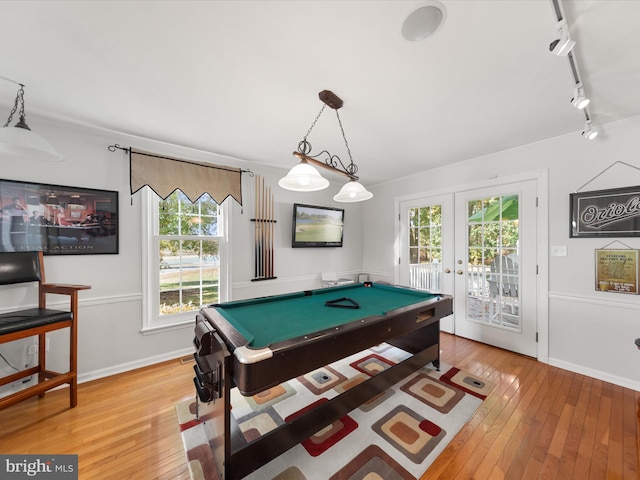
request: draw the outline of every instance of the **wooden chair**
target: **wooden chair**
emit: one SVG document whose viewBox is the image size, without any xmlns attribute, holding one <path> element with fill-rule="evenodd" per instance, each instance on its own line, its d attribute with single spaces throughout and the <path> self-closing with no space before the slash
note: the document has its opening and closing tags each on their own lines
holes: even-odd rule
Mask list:
<svg viewBox="0 0 640 480">
<path fill-rule="evenodd" d="M 491 263 L 490 268 L 491 272 L 488 279 L 490 295 L 490 318 L 493 319 L 503 315 L 512 316 L 516 315 L 516 311 L 517 301 L 519 297 L 519 264 L 512 256 L 500 255 Z M 504 308 L 509 301 L 510 310 L 507 313 Z"/>
<path fill-rule="evenodd" d="M 37 383 L 17 392 L 0 399 L 0 410 L 35 395 L 43 397 L 46 391 L 64 384 L 70 384 L 70 407 L 77 406 L 77 348 L 78 292 L 92 287 L 85 285 L 55 284 L 45 283 L 44 265 L 42 252 L 0 252 L 0 285 L 5 285 L 38 282 L 38 307 L 24 309 L 0 314 L 0 344 L 34 336 L 38 337 L 38 365 L 0 378 L 0 386 L 9 384 L 17 380 L 37 374 Z M 69 328 L 70 341 L 69 370 L 63 373 L 46 370 L 46 333 L 63 328 Z M 69 310 L 55 310 L 46 308 L 46 294 L 60 294 L 69 296 L 70 304 Z"/>
</svg>

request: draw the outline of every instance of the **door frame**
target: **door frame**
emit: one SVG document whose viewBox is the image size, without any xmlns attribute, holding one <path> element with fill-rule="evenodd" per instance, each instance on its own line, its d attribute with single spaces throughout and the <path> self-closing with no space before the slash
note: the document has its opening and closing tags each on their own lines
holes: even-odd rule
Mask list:
<svg viewBox="0 0 640 480">
<path fill-rule="evenodd" d="M 394 252 L 395 257 L 394 272 L 394 282 L 398 285 L 400 277 L 400 260 L 402 252 L 400 224 L 400 203 L 417 199 L 446 194 L 453 194 L 476 189 L 493 187 L 530 180 L 536 180 L 536 196 L 537 200 L 536 221 L 537 234 L 536 243 L 536 262 L 538 269 L 536 281 L 538 296 L 536 300 L 536 319 L 538 339 L 537 352 L 537 359 L 545 363 L 549 363 L 549 309 L 548 305 L 549 287 L 549 250 L 548 227 L 548 169 L 503 176 L 497 176 L 483 181 L 453 185 L 435 190 L 431 190 L 398 197 L 394 197 L 394 215 L 397 220 L 396 225 Z"/>
</svg>

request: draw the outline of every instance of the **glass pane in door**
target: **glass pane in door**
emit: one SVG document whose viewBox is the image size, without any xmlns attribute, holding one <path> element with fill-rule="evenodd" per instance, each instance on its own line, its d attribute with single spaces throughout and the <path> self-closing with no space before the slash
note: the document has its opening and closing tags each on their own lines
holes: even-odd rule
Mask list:
<svg viewBox="0 0 640 480">
<path fill-rule="evenodd" d="M 409 278 L 411 287 L 425 290 L 436 291 L 442 291 L 442 205 L 432 205 L 421 207 L 409 208 L 408 212 L 409 240 Z"/>
<path fill-rule="evenodd" d="M 467 318 L 471 321 L 517 331 L 521 329 L 521 320 L 519 304 L 520 277 L 519 266 L 519 195 L 504 195 L 495 197 L 467 200 Z"/>
</svg>

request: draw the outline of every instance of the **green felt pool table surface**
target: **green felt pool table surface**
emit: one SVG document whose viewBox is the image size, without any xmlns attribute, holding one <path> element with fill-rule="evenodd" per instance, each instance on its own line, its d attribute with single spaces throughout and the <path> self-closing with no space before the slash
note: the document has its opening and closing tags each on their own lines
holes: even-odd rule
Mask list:
<svg viewBox="0 0 640 480">
<path fill-rule="evenodd" d="M 215 306 L 219 313 L 237 329 L 248 341 L 248 346 L 255 348 L 262 348 L 276 342 L 304 336 L 320 330 L 337 327 L 351 322 L 355 322 L 369 317 L 380 316 L 396 309 L 409 306 L 439 296 L 431 293 L 400 287 L 374 283 L 370 287 L 363 284 L 354 284 L 340 287 L 336 287 L 219 304 Z M 326 306 L 326 302 L 342 298 L 351 299 L 359 305 L 357 309 Z"/>
</svg>

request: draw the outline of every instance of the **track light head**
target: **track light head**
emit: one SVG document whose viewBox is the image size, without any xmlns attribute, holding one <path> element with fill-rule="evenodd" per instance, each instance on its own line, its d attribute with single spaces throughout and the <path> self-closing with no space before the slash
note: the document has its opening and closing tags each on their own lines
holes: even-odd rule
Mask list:
<svg viewBox="0 0 640 480">
<path fill-rule="evenodd" d="M 577 96 L 572 99 L 572 105 L 577 108 L 579 109 L 583 109 L 590 103 L 590 99 L 587 98 L 583 96 Z"/>
<path fill-rule="evenodd" d="M 558 33 L 558 38 L 551 42 L 549 46 L 549 50 L 553 53 L 559 56 L 567 56 L 570 51 L 572 50 L 576 43 L 570 37 L 568 27 L 565 21 L 561 21 L 557 23 L 556 29 Z"/>
<path fill-rule="evenodd" d="M 581 84 L 578 84 L 575 90 L 574 97 L 570 100 L 573 106 L 578 109 L 583 109 L 590 103 L 590 99 L 586 98 L 583 88 Z"/>
<path fill-rule="evenodd" d="M 599 133 L 598 129 L 594 128 L 589 120 L 588 122 L 587 120 L 585 127 L 586 128 L 582 131 L 582 135 L 585 139 L 589 140 L 593 140 L 597 137 Z"/>
</svg>

